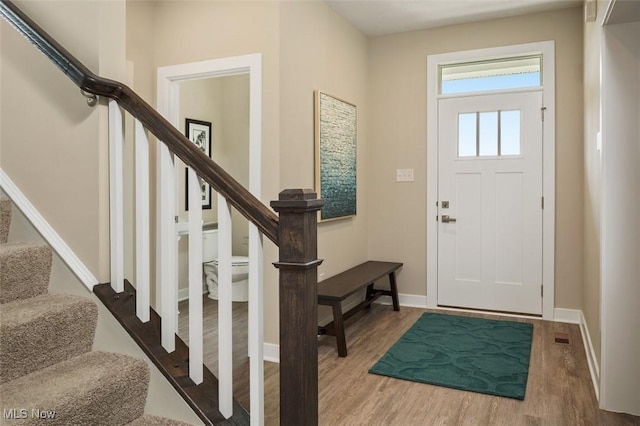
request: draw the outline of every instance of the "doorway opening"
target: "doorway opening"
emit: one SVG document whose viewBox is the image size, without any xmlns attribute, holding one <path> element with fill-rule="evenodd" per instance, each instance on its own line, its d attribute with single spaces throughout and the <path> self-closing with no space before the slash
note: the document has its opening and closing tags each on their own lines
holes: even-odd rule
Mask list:
<svg viewBox="0 0 640 426">
<path fill-rule="evenodd" d="M 428 56 L 427 225 L 427 307 L 450 306 L 472 309 L 541 315 L 545 319 L 553 319 L 554 297 L 554 199 L 555 195 L 554 84 L 554 42 L 545 42 Z"/>
</svg>

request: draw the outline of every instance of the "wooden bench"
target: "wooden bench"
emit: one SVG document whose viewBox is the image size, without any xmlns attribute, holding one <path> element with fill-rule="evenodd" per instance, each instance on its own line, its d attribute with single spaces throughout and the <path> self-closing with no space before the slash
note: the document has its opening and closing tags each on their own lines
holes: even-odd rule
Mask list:
<svg viewBox="0 0 640 426">
<path fill-rule="evenodd" d="M 344 329 L 344 322 L 361 310 L 369 307 L 375 300 L 384 295 L 391 296 L 394 311 L 399 311 L 398 293 L 395 276 L 395 271 L 404 264 L 395 262 L 368 261 L 346 271 L 318 283 L 318 304 L 331 306 L 333 310 L 333 321 L 326 325 L 318 327 L 318 334 L 335 335 L 339 357 L 347 357 L 347 350 Z M 366 286 L 366 293 L 364 301 L 343 314 L 341 302 Z M 374 282 L 388 274 L 390 285 L 390 290 L 374 289 Z"/>
</svg>

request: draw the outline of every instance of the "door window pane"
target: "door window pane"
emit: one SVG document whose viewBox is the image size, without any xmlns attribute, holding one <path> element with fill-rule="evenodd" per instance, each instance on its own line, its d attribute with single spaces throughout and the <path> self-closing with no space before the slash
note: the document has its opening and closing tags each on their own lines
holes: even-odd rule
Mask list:
<svg viewBox="0 0 640 426">
<path fill-rule="evenodd" d="M 440 67 L 440 94 L 450 94 L 535 87 L 541 87 L 541 65 L 542 59 L 540 55 L 531 56 L 453 64 Z"/>
<path fill-rule="evenodd" d="M 479 113 L 480 128 L 479 135 L 479 156 L 498 156 L 498 114 L 496 110 L 492 112 L 483 112 Z"/>
<path fill-rule="evenodd" d="M 516 110 L 512 111 L 500 111 L 500 129 L 501 151 L 501 155 L 521 155 L 521 143 L 520 139 L 521 135 L 520 126 L 520 110 Z"/>
<path fill-rule="evenodd" d="M 467 113 L 463 114 L 459 114 L 458 125 L 458 157 L 468 157 L 477 156 L 477 134 L 476 136 L 477 128 L 476 120 L 477 118 L 477 113 Z"/>
</svg>

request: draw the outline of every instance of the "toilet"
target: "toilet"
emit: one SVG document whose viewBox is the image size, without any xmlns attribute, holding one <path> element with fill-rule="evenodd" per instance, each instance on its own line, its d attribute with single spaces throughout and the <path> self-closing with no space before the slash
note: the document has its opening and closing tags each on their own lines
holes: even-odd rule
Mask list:
<svg viewBox="0 0 640 426">
<path fill-rule="evenodd" d="M 208 288 L 208 298 L 218 300 L 218 228 L 213 229 L 206 227 L 203 230 L 203 263 L 205 282 Z M 245 256 L 232 256 L 232 301 L 237 302 L 248 302 L 248 286 L 249 258 Z"/>
</svg>

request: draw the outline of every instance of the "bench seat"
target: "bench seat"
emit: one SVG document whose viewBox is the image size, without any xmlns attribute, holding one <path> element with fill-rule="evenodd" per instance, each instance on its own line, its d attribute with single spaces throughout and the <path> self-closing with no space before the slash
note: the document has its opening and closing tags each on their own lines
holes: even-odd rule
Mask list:
<svg viewBox="0 0 640 426">
<path fill-rule="evenodd" d="M 347 357 L 346 340 L 344 330 L 344 322 L 358 312 L 369 307 L 375 300 L 384 295 L 391 296 L 394 310 L 399 312 L 398 294 L 395 273 L 403 264 L 398 262 L 368 261 L 318 283 L 318 304 L 331 306 L 333 311 L 333 321 L 326 325 L 318 327 L 318 333 L 336 336 L 339 357 Z M 342 312 L 341 302 L 351 295 L 366 287 L 365 300 L 345 313 Z M 386 290 L 374 288 L 374 283 L 385 276 L 389 277 L 390 289 Z"/>
</svg>

